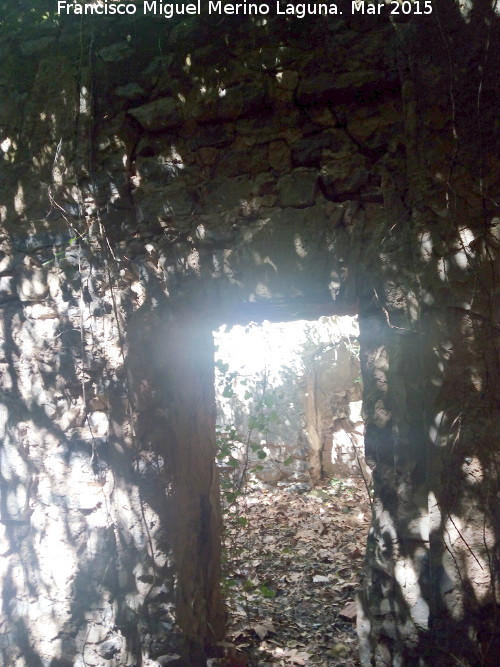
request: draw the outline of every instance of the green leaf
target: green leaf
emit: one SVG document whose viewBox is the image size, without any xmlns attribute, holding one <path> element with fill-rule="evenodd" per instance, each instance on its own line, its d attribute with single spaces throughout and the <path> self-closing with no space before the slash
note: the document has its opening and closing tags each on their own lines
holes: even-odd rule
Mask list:
<svg viewBox="0 0 500 667">
<path fill-rule="evenodd" d="M 251 431 L 252 430 L 258 429 L 259 425 L 259 419 L 255 416 L 250 416 L 249 420 L 248 421 L 248 427 Z"/>
<path fill-rule="evenodd" d="M 273 598 L 276 596 L 276 592 L 272 589 L 267 586 L 267 585 L 263 584 L 264 585 L 261 585 L 259 591 L 260 589 L 261 594 L 266 598 Z"/>
<path fill-rule="evenodd" d="M 274 404 L 274 396 L 270 394 L 266 394 L 263 398 L 263 402 L 266 407 L 272 407 Z"/>
<path fill-rule="evenodd" d="M 225 398 L 233 398 L 235 395 L 235 393 L 232 388 L 228 385 L 226 385 L 223 390 L 222 395 Z"/>
<path fill-rule="evenodd" d="M 227 372 L 229 368 L 229 364 L 227 363 L 222 362 L 221 360 L 217 360 L 214 365 L 215 365 L 216 369 L 221 373 L 225 373 Z"/>
<path fill-rule="evenodd" d="M 283 465 L 287 466 L 291 464 L 294 460 L 294 459 L 291 455 L 284 460 Z"/>
<path fill-rule="evenodd" d="M 233 503 L 236 499 L 238 496 L 239 495 L 235 492 L 225 492 L 224 495 L 225 498 L 228 503 Z"/>
<path fill-rule="evenodd" d="M 257 455 L 260 460 L 261 458 L 261 460 L 266 458 L 267 457 L 267 453 L 263 450 L 262 449 L 257 452 Z"/>
</svg>

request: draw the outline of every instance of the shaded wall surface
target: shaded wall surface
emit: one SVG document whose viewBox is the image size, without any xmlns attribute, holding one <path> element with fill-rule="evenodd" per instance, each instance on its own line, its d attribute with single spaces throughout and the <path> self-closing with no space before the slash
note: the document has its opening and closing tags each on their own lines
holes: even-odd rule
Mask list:
<svg viewBox="0 0 500 667">
<path fill-rule="evenodd" d="M 495 344 L 499 333 L 496 255 L 500 244 L 499 177 L 494 88 L 498 64 L 498 18 L 488 2 L 474 2 L 465 9 L 443 0 L 434 2 L 432 14 L 390 22 L 387 16 L 323 17 L 309 19 L 195 16 L 178 20 L 72 17 L 58 21 L 34 11 L 16 13 L 7 5 L 1 24 L 0 301 L 2 310 L 0 503 L 2 606 L 0 653 L 5 665 L 156 665 L 176 655 L 181 665 L 203 665 L 223 633 L 224 613 L 218 590 L 220 521 L 214 452 L 213 327 L 263 317 L 279 320 L 335 313 L 360 313 L 366 458 L 373 467 L 375 510 L 367 547 L 365 584 L 360 596 L 359 628 L 362 665 L 494 664 L 498 637 L 498 362 Z"/>
</svg>

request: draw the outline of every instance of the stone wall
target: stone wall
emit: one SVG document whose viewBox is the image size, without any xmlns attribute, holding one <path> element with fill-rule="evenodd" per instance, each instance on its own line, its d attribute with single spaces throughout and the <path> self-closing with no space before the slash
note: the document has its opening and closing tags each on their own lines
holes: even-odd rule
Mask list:
<svg viewBox="0 0 500 667">
<path fill-rule="evenodd" d="M 316 482 L 327 477 L 357 475 L 363 474 L 368 481 L 371 474 L 364 461 L 364 423 L 357 404 L 361 401 L 360 367 L 356 349 L 351 349 L 352 340 L 347 338 L 334 347 L 323 350 L 318 350 L 308 355 L 305 366 L 305 399 L 304 403 L 306 440 L 308 445 L 311 477 Z"/>
<path fill-rule="evenodd" d="M 166 654 L 191 667 L 204 665 L 223 629 L 223 611 L 217 587 L 220 525 L 215 465 L 211 329 L 223 322 L 360 312 L 367 459 L 374 465 L 375 513 L 368 541 L 366 584 L 360 598 L 361 660 L 364 665 L 443 664 L 494 665 L 498 636 L 495 573 L 498 569 L 498 455 L 497 370 L 498 303 L 495 258 L 500 242 L 497 202 L 499 171 L 494 119 L 494 83 L 498 65 L 498 19 L 487 2 L 461 9 L 447 0 L 435 0 L 433 15 L 392 23 L 385 17 L 271 18 L 264 25 L 248 17 L 166 19 L 66 19 L 58 25 L 30 11 L 1 24 L 0 300 L 2 309 L 1 408 L 2 659 L 8 665 L 157 665 Z"/>
</svg>

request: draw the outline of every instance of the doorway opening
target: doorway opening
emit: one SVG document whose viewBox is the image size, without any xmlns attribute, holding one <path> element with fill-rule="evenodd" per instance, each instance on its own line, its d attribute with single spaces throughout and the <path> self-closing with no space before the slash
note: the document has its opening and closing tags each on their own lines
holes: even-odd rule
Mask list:
<svg viewBox="0 0 500 667">
<path fill-rule="evenodd" d="M 237 665 L 358 665 L 355 592 L 361 582 L 364 547 L 370 518 L 370 471 L 364 460 L 362 401 L 357 318 L 330 316 L 313 321 L 265 322 L 221 328 L 214 333 L 215 346 L 218 463 L 221 476 L 225 545 L 223 564 L 223 586 L 230 616 L 225 652 Z"/>
</svg>

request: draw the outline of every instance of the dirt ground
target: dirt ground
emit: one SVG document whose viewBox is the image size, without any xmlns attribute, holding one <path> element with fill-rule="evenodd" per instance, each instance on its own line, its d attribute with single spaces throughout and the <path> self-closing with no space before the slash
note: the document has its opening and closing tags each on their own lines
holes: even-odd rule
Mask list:
<svg viewBox="0 0 500 667">
<path fill-rule="evenodd" d="M 261 487 L 246 491 L 226 516 L 226 544 L 223 582 L 229 610 L 228 636 L 222 646 L 225 658 L 211 661 L 213 666 L 222 665 L 229 667 L 267 667 L 299 665 L 315 665 L 323 667 L 352 667 L 359 664 L 357 653 L 355 594 L 361 583 L 364 547 L 370 519 L 370 505 L 367 491 L 362 479 L 351 478 L 332 480 L 312 490 L 306 485 L 288 484 L 277 487 Z"/>
</svg>

